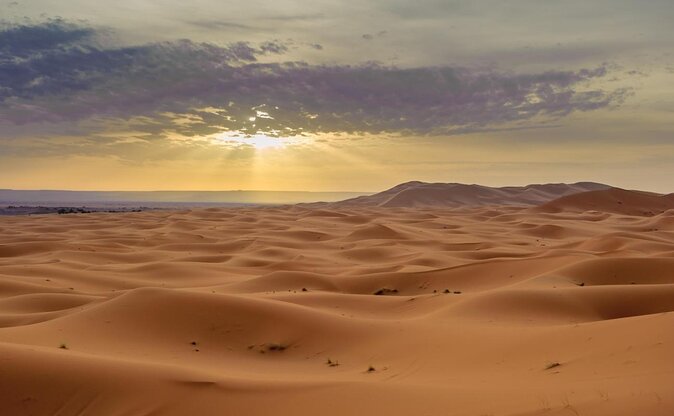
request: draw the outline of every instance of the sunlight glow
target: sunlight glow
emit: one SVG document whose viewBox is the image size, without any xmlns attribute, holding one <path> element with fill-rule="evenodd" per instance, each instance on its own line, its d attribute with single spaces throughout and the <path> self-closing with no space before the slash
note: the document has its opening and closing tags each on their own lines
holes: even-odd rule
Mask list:
<svg viewBox="0 0 674 416">
<path fill-rule="evenodd" d="M 213 136 L 214 140 L 214 143 L 227 146 L 236 147 L 244 147 L 249 146 L 255 148 L 256 150 L 279 149 L 295 145 L 302 143 L 306 143 L 306 138 L 300 138 L 294 137 L 290 138 L 286 137 L 278 137 L 268 136 L 264 134 L 245 135 L 235 132 L 225 132 Z"/>
</svg>

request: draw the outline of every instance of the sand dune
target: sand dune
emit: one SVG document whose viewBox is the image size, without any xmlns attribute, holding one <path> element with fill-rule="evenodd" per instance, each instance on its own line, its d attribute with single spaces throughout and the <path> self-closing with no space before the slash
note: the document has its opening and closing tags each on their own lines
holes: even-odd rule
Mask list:
<svg viewBox="0 0 674 416">
<path fill-rule="evenodd" d="M 544 204 L 535 209 L 544 212 L 571 212 L 591 210 L 636 216 L 651 216 L 674 208 L 674 194 L 663 195 L 647 192 L 627 190 L 616 188 L 610 188 L 565 196 Z"/>
<path fill-rule="evenodd" d="M 356 202 L 354 206 L 211 209 L 0 218 L 0 397 L 3 415 L 412 415 L 672 415 L 674 406 L 674 210 L 662 211 L 670 197 L 619 190 L 600 190 L 564 197 L 537 209 L 508 206 L 441 208 L 396 208 L 397 204 L 417 205 L 419 191 L 430 201 L 448 198 L 444 190 L 429 192 L 426 186 L 412 185 L 389 192 L 375 204 Z M 549 198 L 553 193 L 570 192 L 568 184 L 497 191 L 520 202 Z M 460 188 L 462 205 L 495 200 L 493 189 Z M 575 190 L 596 185 L 571 185 Z"/>
<path fill-rule="evenodd" d="M 455 183 L 427 183 L 416 181 L 401 184 L 380 193 L 358 197 L 325 205 L 331 207 L 377 206 L 388 207 L 422 207 L 441 206 L 448 207 L 498 205 L 537 205 L 563 196 L 586 191 L 609 189 L 607 185 L 589 182 L 582 182 L 571 184 L 536 184 L 519 187 L 504 187 L 498 188 L 479 185 L 471 185 Z"/>
</svg>

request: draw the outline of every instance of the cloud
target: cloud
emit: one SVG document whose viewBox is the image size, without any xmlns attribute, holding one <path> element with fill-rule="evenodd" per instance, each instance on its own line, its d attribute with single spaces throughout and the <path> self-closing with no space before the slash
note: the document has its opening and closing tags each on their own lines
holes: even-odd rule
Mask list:
<svg viewBox="0 0 674 416">
<path fill-rule="evenodd" d="M 0 33 L 0 56 L 3 60 L 8 59 L 21 59 L 37 54 L 52 51 L 64 52 L 76 46 L 84 46 L 93 36 L 96 32 L 91 28 L 83 27 L 68 23 L 60 19 L 51 19 L 40 25 L 18 25 L 14 26 L 5 24 Z"/>
<path fill-rule="evenodd" d="M 222 29 L 241 29 L 250 30 L 254 29 L 253 27 L 245 24 L 222 20 L 209 20 L 204 19 L 200 20 L 187 20 L 183 22 L 193 26 L 203 29 L 213 30 Z"/>
<path fill-rule="evenodd" d="M 264 42 L 260 45 L 259 49 L 262 53 L 269 54 L 282 54 L 288 52 L 288 46 L 283 43 L 279 41 L 275 40 L 276 41 L 270 41 Z"/>
<path fill-rule="evenodd" d="M 256 45 L 240 42 L 222 46 L 185 40 L 124 47 L 100 47 L 93 42 L 96 32 L 90 28 L 56 20 L 39 25 L 9 27 L 0 33 L 0 125 L 11 126 L 41 123 L 79 123 L 90 132 L 111 127 L 104 120 L 133 120 L 133 130 L 143 132 L 145 139 L 161 138 L 171 134 L 194 137 L 228 131 L 248 135 L 262 133 L 273 136 L 296 135 L 307 133 L 402 133 L 420 135 L 445 135 L 481 131 L 540 118 L 557 119 L 575 111 L 588 111 L 620 104 L 629 92 L 624 90 L 607 91 L 593 86 L 593 81 L 607 76 L 606 66 L 590 69 L 520 74 L 488 69 L 438 67 L 400 68 L 375 64 L 350 65 L 313 65 L 302 62 L 260 62 L 257 58 L 280 56 L 289 49 L 283 42 L 271 41 Z"/>
<path fill-rule="evenodd" d="M 366 40 L 372 40 L 376 38 L 385 36 L 388 32 L 384 30 L 383 30 L 374 34 L 368 33 L 362 35 L 361 37 Z"/>
<path fill-rule="evenodd" d="M 306 13 L 304 14 L 289 14 L 271 15 L 261 16 L 258 18 L 262 20 L 277 21 L 286 21 L 290 22 L 303 21 L 311 21 L 327 19 L 324 13 Z"/>
</svg>

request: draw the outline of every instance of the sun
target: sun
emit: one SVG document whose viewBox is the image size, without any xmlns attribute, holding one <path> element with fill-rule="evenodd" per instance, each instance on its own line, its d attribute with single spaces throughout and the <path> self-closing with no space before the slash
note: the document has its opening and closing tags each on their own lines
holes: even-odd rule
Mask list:
<svg viewBox="0 0 674 416">
<path fill-rule="evenodd" d="M 246 143 L 252 146 L 257 149 L 274 149 L 283 148 L 287 146 L 287 139 L 280 138 L 276 137 L 271 137 L 263 135 L 256 135 L 249 137 L 241 139 Z"/>
<path fill-rule="evenodd" d="M 291 139 L 280 137 L 267 136 L 263 134 L 243 135 L 236 133 L 227 132 L 225 133 L 221 133 L 215 136 L 216 143 L 233 147 L 251 147 L 257 150 L 280 149 L 291 145 Z"/>
</svg>

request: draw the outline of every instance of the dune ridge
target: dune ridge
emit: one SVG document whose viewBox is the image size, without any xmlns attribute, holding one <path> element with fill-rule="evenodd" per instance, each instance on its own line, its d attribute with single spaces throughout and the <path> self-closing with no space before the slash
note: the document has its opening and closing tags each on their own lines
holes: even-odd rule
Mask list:
<svg viewBox="0 0 674 416">
<path fill-rule="evenodd" d="M 371 195 L 366 195 L 327 204 L 321 204 L 331 207 L 357 207 L 370 206 L 393 207 L 424 207 L 437 206 L 450 207 L 496 205 L 539 205 L 565 195 L 588 191 L 609 189 L 611 186 L 592 182 L 581 182 L 570 184 L 559 183 L 555 184 L 533 184 L 525 186 L 494 187 L 472 184 L 450 183 L 429 183 L 417 181 L 411 181 L 394 186 L 387 190 Z"/>
<path fill-rule="evenodd" d="M 536 207 L 542 212 L 571 212 L 592 210 L 611 213 L 638 216 L 650 216 L 661 213 L 674 208 L 674 193 L 665 195 L 649 192 L 629 190 L 618 188 L 609 188 L 564 196 Z"/>
<path fill-rule="evenodd" d="M 409 197 L 402 188 L 380 199 L 383 206 L 352 206 L 228 208 L 0 218 L 0 401 L 3 415 L 269 415 L 346 415 L 369 414 L 406 415 L 674 415 L 674 210 L 645 205 L 664 197 L 628 191 L 596 190 L 564 197 L 539 208 L 524 206 L 395 207 L 387 203 Z M 472 202 L 493 192 L 470 188 L 463 197 Z M 597 210 L 618 197 L 625 202 L 620 210 Z M 517 189 L 540 200 L 540 188 Z"/>
</svg>

